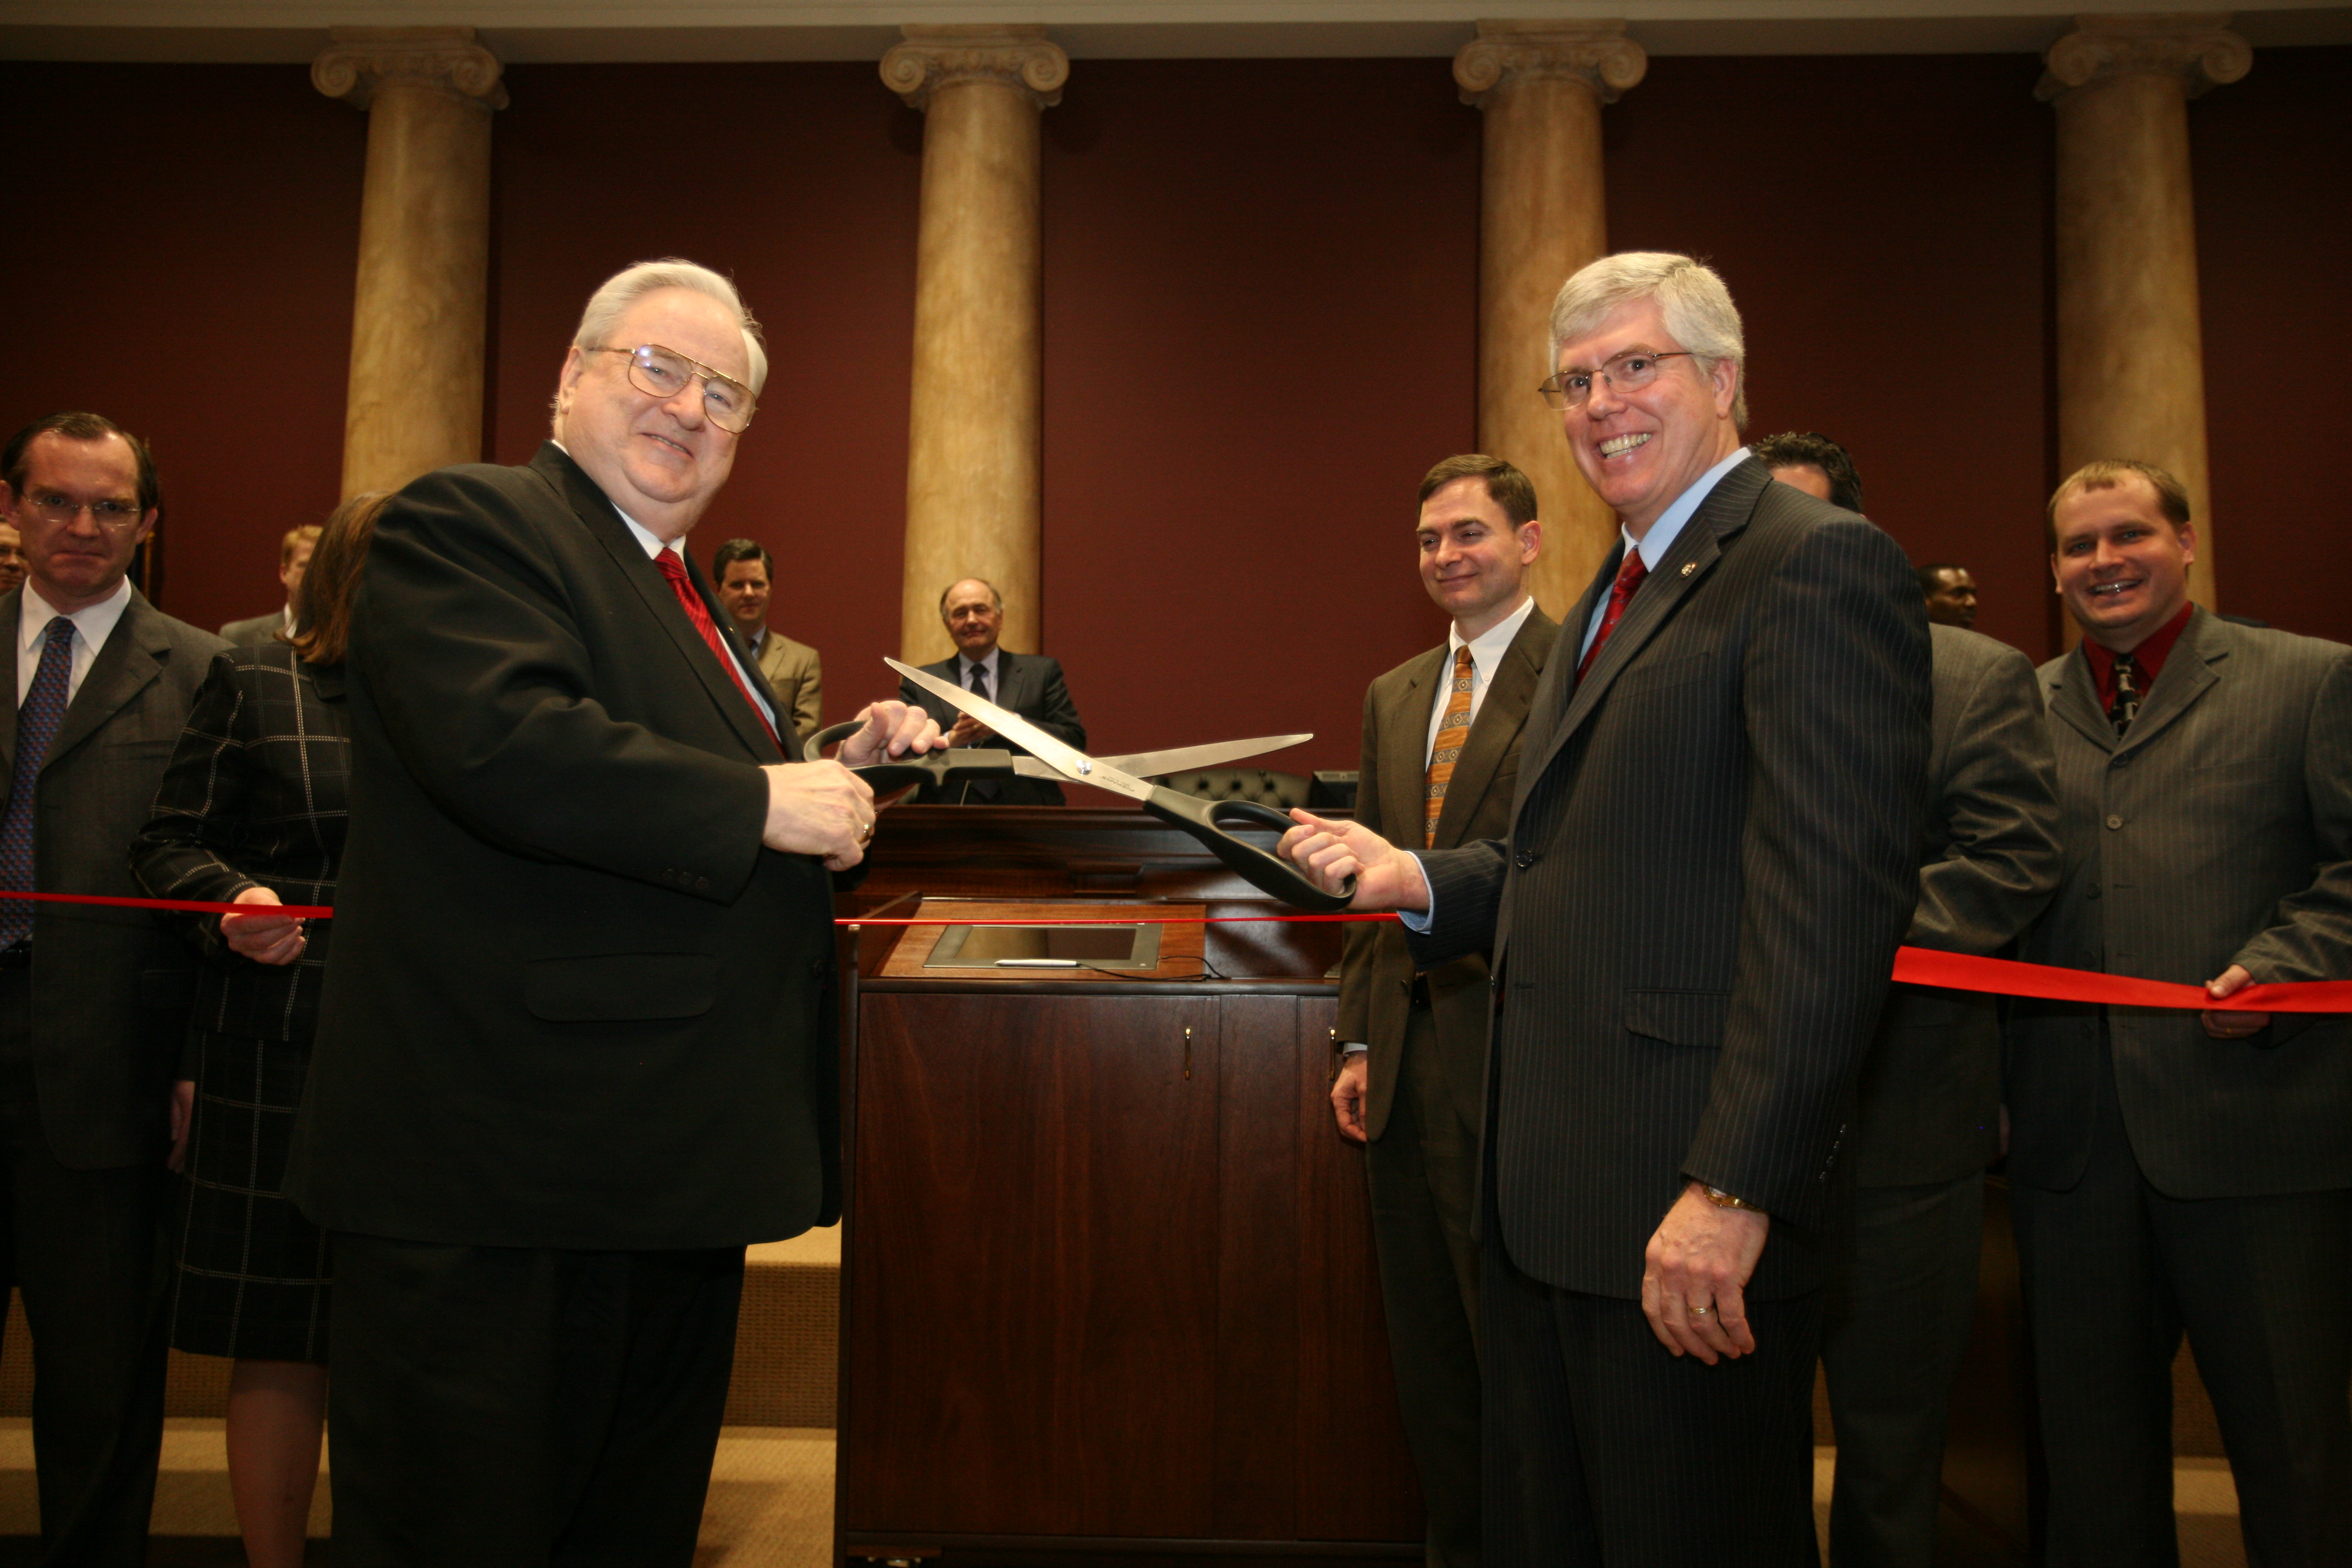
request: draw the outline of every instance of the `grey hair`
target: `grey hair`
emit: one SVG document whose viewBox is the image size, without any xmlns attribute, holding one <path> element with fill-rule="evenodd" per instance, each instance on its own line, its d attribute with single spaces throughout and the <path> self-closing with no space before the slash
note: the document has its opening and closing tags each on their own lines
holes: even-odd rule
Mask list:
<svg viewBox="0 0 2352 1568">
<path fill-rule="evenodd" d="M 1568 279 L 1557 295 L 1550 314 L 1550 347 L 1554 367 L 1562 342 L 1591 333 L 1611 312 L 1629 302 L 1655 300 L 1666 331 L 1678 346 L 1696 354 L 1702 368 L 1711 372 L 1716 363 L 1728 362 L 1739 368 L 1739 384 L 1732 413 L 1735 427 L 1744 427 L 1748 416 L 1741 317 L 1718 273 L 1686 255 L 1657 252 L 1623 252 L 1592 261 Z"/>
<path fill-rule="evenodd" d="M 607 342 L 621 318 L 641 297 L 663 289 L 683 289 L 701 293 L 722 303 L 737 320 L 743 337 L 748 366 L 748 384 L 755 395 L 762 389 L 768 367 L 761 329 L 730 279 L 710 269 L 683 258 L 674 257 L 633 264 L 603 283 L 587 301 L 573 342 L 583 350 L 617 346 Z"/>
</svg>

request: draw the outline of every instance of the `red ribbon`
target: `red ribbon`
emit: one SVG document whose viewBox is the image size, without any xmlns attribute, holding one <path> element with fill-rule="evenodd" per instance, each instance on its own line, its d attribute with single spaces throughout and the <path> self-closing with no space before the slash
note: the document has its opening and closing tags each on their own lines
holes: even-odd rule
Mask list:
<svg viewBox="0 0 2352 1568">
<path fill-rule="evenodd" d="M 1906 946 L 1897 951 L 1892 976 L 1896 983 L 2059 1001 L 2168 1009 L 2296 1013 L 2352 1012 L 2352 981 L 2252 984 L 2219 1003 L 2201 985 L 2162 982 Z M 1393 914 L 1350 912 L 1210 916 L 1116 916 L 1059 919 L 851 918 L 835 920 L 836 926 L 908 927 L 958 925 L 1152 925 L 1269 922 L 1321 923 L 1393 920 Z M 306 919 L 331 919 L 331 906 L 268 905 L 7 890 L 0 890 L 0 901 L 21 900 L 212 914 L 279 914 Z"/>
</svg>

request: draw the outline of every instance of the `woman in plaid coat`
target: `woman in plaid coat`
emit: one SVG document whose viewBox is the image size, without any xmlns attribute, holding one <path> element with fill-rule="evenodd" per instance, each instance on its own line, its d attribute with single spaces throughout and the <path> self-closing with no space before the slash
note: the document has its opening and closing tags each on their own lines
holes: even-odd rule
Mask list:
<svg viewBox="0 0 2352 1568">
<path fill-rule="evenodd" d="M 329 1261 L 324 1237 L 280 1193 L 289 1129 L 305 1079 L 331 927 L 278 915 L 185 917 L 184 931 L 207 959 L 192 1016 L 186 1068 L 194 1084 L 180 1256 L 172 1300 L 172 1342 L 182 1351 L 233 1358 L 226 1436 L 232 1491 L 253 1568 L 300 1563 L 319 1461 L 327 1384 Z M 158 792 L 152 818 L 131 847 L 132 870 L 154 897 L 270 906 L 332 904 L 345 828 L 349 742 L 341 666 L 352 595 L 384 494 L 349 500 L 327 521 L 298 593 L 298 625 L 292 637 L 216 655 Z"/>
</svg>

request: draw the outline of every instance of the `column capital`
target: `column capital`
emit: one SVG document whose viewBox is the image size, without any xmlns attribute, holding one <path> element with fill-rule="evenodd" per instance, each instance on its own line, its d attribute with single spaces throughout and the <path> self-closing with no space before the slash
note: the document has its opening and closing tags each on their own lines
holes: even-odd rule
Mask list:
<svg viewBox="0 0 2352 1568">
<path fill-rule="evenodd" d="M 1481 108 L 1488 95 L 1514 79 L 1528 77 L 1564 77 L 1584 82 L 1603 104 L 1612 102 L 1644 78 L 1648 58 L 1641 44 L 1624 37 L 1624 21 L 1479 20 L 1477 38 L 1464 47 L 1454 58 L 1454 72 L 1464 103 Z"/>
<path fill-rule="evenodd" d="M 947 24 L 901 26 L 902 42 L 888 49 L 878 68 L 884 83 L 917 110 L 924 109 L 937 89 L 960 81 L 982 80 L 1014 88 L 1026 93 L 1041 109 L 1057 104 L 1069 72 L 1069 58 L 1061 47 L 1048 40 L 1045 26 L 1017 26 Z"/>
<path fill-rule="evenodd" d="M 330 30 L 335 44 L 314 59 L 310 76 L 316 89 L 329 97 L 344 99 L 362 110 L 368 109 L 378 89 L 391 81 L 429 86 L 490 110 L 507 107 L 509 99 L 501 82 L 502 64 L 489 49 L 476 41 L 476 30 L 469 26 L 417 26 L 414 27 L 337 27 Z"/>
<path fill-rule="evenodd" d="M 2215 86 L 2235 82 L 2246 75 L 2252 65 L 2252 47 L 2242 37 L 2228 30 L 2230 12 L 2125 15 L 2090 14 L 2076 16 L 2076 30 L 2056 40 L 2045 54 L 2045 70 L 2036 88 L 2036 98 L 2047 102 L 2092 81 L 2124 74 L 2143 73 L 2178 78 L 2191 99 Z"/>
</svg>

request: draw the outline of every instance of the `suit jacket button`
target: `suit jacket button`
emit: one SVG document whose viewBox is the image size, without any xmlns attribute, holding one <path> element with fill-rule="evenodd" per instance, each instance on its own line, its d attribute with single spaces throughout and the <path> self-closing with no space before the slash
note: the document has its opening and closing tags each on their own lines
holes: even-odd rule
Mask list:
<svg viewBox="0 0 2352 1568">
<path fill-rule="evenodd" d="M 709 879 L 706 877 L 696 877 L 694 880 L 694 886 L 697 891 L 708 891 L 710 886 Z"/>
<path fill-rule="evenodd" d="M 2096 884 L 2092 884 L 2085 889 L 2084 896 L 2086 900 L 2096 900 L 2102 896 L 2102 888 Z"/>
<path fill-rule="evenodd" d="M 2111 830 L 2120 829 L 2124 825 L 2124 818 L 2119 815 L 2109 815 L 2105 820 L 2105 826 Z"/>
<path fill-rule="evenodd" d="M 1514 865 L 1522 871 L 1531 868 L 1541 857 L 1536 852 L 1522 849 L 1514 857 Z"/>
</svg>

